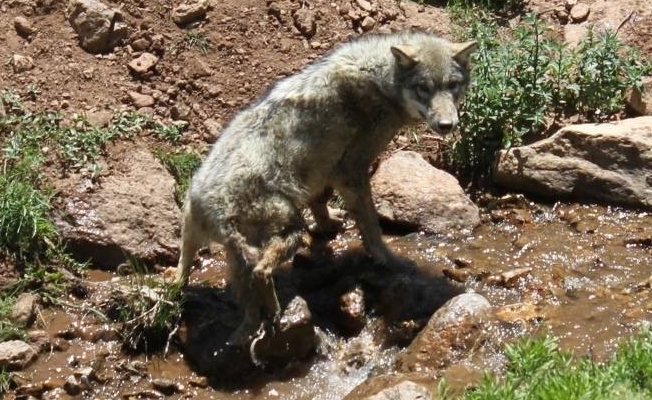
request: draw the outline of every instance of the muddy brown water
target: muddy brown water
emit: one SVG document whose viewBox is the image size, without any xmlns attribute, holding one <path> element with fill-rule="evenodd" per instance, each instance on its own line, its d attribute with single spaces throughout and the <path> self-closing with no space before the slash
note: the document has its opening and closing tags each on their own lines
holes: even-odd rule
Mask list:
<svg viewBox="0 0 652 400">
<path fill-rule="evenodd" d="M 452 297 L 456 292 L 475 291 L 486 296 L 510 329 L 500 329 L 500 342 L 507 342 L 524 334 L 539 334 L 547 332 L 559 338 L 561 347 L 581 356 L 590 355 L 597 360 L 603 360 L 614 352 L 622 338 L 636 332 L 641 321 L 652 321 L 652 300 L 650 296 L 652 269 L 652 213 L 607 207 L 564 204 L 551 206 L 523 203 L 486 211 L 483 224 L 472 233 L 433 237 L 417 234 L 387 237 L 390 247 L 399 254 L 414 261 L 420 270 L 433 278 L 433 287 L 449 290 L 444 297 Z M 262 373 L 234 387 L 227 385 L 205 386 L 180 353 L 174 351 L 164 359 L 161 355 L 124 355 L 116 341 L 91 342 L 80 338 L 71 340 L 68 350 L 41 354 L 37 362 L 20 374 L 28 381 L 42 382 L 50 378 L 69 376 L 76 368 L 101 360 L 105 384 L 95 383 L 84 398 L 119 398 L 131 393 L 147 396 L 153 378 L 164 378 L 182 384 L 184 392 L 167 398 L 246 399 L 340 399 L 370 375 L 391 371 L 399 345 L 381 346 L 376 322 L 379 317 L 372 317 L 360 334 L 347 338 L 327 323 L 321 325 L 323 338 L 318 355 L 308 360 L 292 363 L 281 370 Z M 41 316 L 41 323 L 51 335 L 91 319 L 87 313 L 47 309 Z M 502 360 L 498 347 L 482 350 L 461 363 L 500 372 Z M 224 285 L 224 263 L 209 261 L 194 275 L 195 279 L 209 278 L 214 286 Z M 360 245 L 352 229 L 330 244 L 336 256 Z M 473 379 L 468 369 L 452 366 L 446 376 L 461 384 Z M 110 273 L 92 270 L 89 275 L 92 281 L 109 281 L 116 278 Z M 301 269 L 284 271 L 295 279 Z M 318 286 L 323 277 L 319 275 L 309 285 Z M 317 319 L 328 320 L 328 313 L 317 315 Z M 445 298 L 431 302 L 440 305 Z M 422 299 L 432 292 L 424 291 Z"/>
</svg>

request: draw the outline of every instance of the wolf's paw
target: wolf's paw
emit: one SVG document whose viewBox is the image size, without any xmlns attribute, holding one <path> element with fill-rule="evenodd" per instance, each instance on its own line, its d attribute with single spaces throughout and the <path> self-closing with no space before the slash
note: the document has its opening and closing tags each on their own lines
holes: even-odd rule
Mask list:
<svg viewBox="0 0 652 400">
<path fill-rule="evenodd" d="M 333 239 L 340 233 L 344 231 L 344 223 L 343 219 L 331 217 L 329 220 L 320 224 L 316 223 L 311 224 L 308 228 L 309 233 L 316 237 L 329 239 Z"/>
</svg>

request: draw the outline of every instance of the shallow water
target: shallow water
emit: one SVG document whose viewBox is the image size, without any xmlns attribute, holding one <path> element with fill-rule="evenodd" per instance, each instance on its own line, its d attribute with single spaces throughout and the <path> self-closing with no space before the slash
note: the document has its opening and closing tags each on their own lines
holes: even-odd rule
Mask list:
<svg viewBox="0 0 652 400">
<path fill-rule="evenodd" d="M 613 353 L 622 338 L 636 332 L 641 321 L 652 321 L 652 301 L 649 295 L 652 272 L 652 214 L 607 207 L 560 204 L 551 207 L 528 203 L 522 203 L 485 212 L 483 224 L 472 233 L 437 237 L 415 234 L 387 237 L 390 247 L 403 256 L 416 262 L 418 269 L 460 291 L 474 291 L 485 295 L 506 323 L 494 332 L 494 346 L 480 351 L 446 371 L 447 379 L 463 386 L 465 379 L 480 376 L 482 369 L 500 370 L 502 359 L 498 345 L 527 333 L 550 333 L 560 339 L 560 345 L 578 355 L 590 355 L 599 361 Z M 357 336 L 344 338 L 326 324 L 321 326 L 323 337 L 318 354 L 308 361 L 291 364 L 282 370 L 253 377 L 238 389 L 202 387 L 199 377 L 188 366 L 182 354 L 173 353 L 167 357 L 124 356 L 116 342 L 90 342 L 80 338 L 71 340 L 68 351 L 42 354 L 37 362 L 23 373 L 28 380 L 37 383 L 53 377 L 70 375 L 78 366 L 104 360 L 104 372 L 109 378 L 105 384 L 96 383 L 86 398 L 114 398 L 151 389 L 150 378 L 166 378 L 182 384 L 185 392 L 167 398 L 198 397 L 230 400 L 251 399 L 337 400 L 371 375 L 391 371 L 395 354 L 401 349 L 396 346 L 383 346 L 375 316 Z M 43 312 L 42 321 L 51 334 L 64 330 L 73 323 L 83 324 L 93 320 L 88 314 L 59 311 Z M 224 262 L 205 259 L 204 268 L 194 274 L 194 279 L 209 278 L 213 285 L 224 286 Z M 349 248 L 360 246 L 354 231 L 349 231 L 331 245 L 336 256 L 347 253 Z M 115 277 L 109 273 L 93 270 L 89 275 L 92 281 L 107 281 Z M 124 366 L 135 361 L 145 362 L 145 371 L 140 375 Z M 307 274 L 295 268 L 285 272 L 292 280 Z"/>
</svg>

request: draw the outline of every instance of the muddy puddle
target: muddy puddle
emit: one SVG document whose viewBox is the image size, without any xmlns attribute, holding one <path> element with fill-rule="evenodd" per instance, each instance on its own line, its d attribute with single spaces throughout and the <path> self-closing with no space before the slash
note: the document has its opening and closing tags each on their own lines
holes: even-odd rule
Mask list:
<svg viewBox="0 0 652 400">
<path fill-rule="evenodd" d="M 160 352 L 152 356 L 125 354 L 109 332 L 105 334 L 89 306 L 80 303 L 75 310 L 44 310 L 39 322 L 60 347 L 41 354 L 37 362 L 21 373 L 26 382 L 38 383 L 67 376 L 91 365 L 96 371 L 89 388 L 77 398 L 155 398 L 168 389 L 168 398 L 243 399 L 340 399 L 370 376 L 393 371 L 395 356 L 415 333 L 405 329 L 397 334 L 392 328 L 412 320 L 419 328 L 443 302 L 461 292 L 480 292 L 494 305 L 501 328 L 492 333 L 492 345 L 481 349 L 445 371 L 447 378 L 462 386 L 486 370 L 501 370 L 500 344 L 526 334 L 550 333 L 559 338 L 562 348 L 600 360 L 610 355 L 622 338 L 636 332 L 641 321 L 652 321 L 652 300 L 649 295 L 652 282 L 652 214 L 607 207 L 564 204 L 545 206 L 519 201 L 483 212 L 483 224 L 470 234 L 432 237 L 418 234 L 387 237 L 391 249 L 416 263 L 406 279 L 396 272 L 374 272 L 358 248 L 355 231 L 348 231 L 321 254 L 299 257 L 276 277 L 282 304 L 298 293 L 307 300 L 320 340 L 315 356 L 241 377 L 236 362 L 223 364 L 224 371 L 215 371 L 210 379 L 202 378 L 197 353 L 215 353 L 230 330 L 237 326 L 238 310 L 223 295 L 225 283 L 224 263 L 204 257 L 204 266 L 192 276 L 197 289 L 189 295 L 187 326 L 181 329 L 186 351 L 180 352 L 174 345 L 165 359 Z M 356 287 L 363 288 L 367 319 L 356 331 L 341 323 L 335 310 L 338 297 Z M 89 287 L 120 280 L 112 273 L 91 270 Z M 69 337 L 62 333 L 74 326 L 85 326 Z M 174 390 L 164 388 L 164 384 L 175 383 Z"/>
</svg>

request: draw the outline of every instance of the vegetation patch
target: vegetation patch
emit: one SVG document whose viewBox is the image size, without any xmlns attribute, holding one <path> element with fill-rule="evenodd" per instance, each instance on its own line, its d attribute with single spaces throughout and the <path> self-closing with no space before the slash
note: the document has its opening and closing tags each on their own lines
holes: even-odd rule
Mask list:
<svg viewBox="0 0 652 400">
<path fill-rule="evenodd" d="M 528 14 L 518 26 L 508 32 L 500 27 L 489 15 L 478 9 L 458 9 L 454 15 L 468 28 L 464 35 L 478 40 L 479 48 L 472 58 L 473 78 L 461 111 L 459 136 L 453 140 L 450 160 L 452 164 L 476 179 L 488 176 L 498 150 L 520 145 L 529 139 L 539 139 L 544 137 L 561 122 L 573 117 L 574 122 L 596 122 L 609 120 L 624 113 L 626 89 L 641 86 L 641 78 L 652 71 L 652 63 L 641 58 L 637 50 L 620 42 L 614 31 L 600 33 L 590 30 L 587 36 L 573 49 L 554 36 L 544 22 L 534 14 Z"/>
<path fill-rule="evenodd" d="M 155 151 L 154 154 L 163 164 L 170 173 L 176 179 L 175 196 L 176 201 L 179 206 L 182 205 L 193 174 L 199 167 L 201 163 L 201 159 L 199 155 L 193 152 L 175 152 Z"/>
<path fill-rule="evenodd" d="M 507 363 L 504 376 L 486 375 L 478 386 L 467 390 L 460 398 L 464 400 L 569 399 L 649 399 L 652 395 L 652 333 L 649 326 L 644 326 L 638 335 L 625 342 L 611 359 L 601 365 L 588 358 L 574 360 L 572 354 L 559 349 L 556 342 L 549 337 L 537 339 L 527 339 L 507 346 L 505 352 Z M 443 386 L 440 390 L 442 399 L 451 399 Z"/>
</svg>

